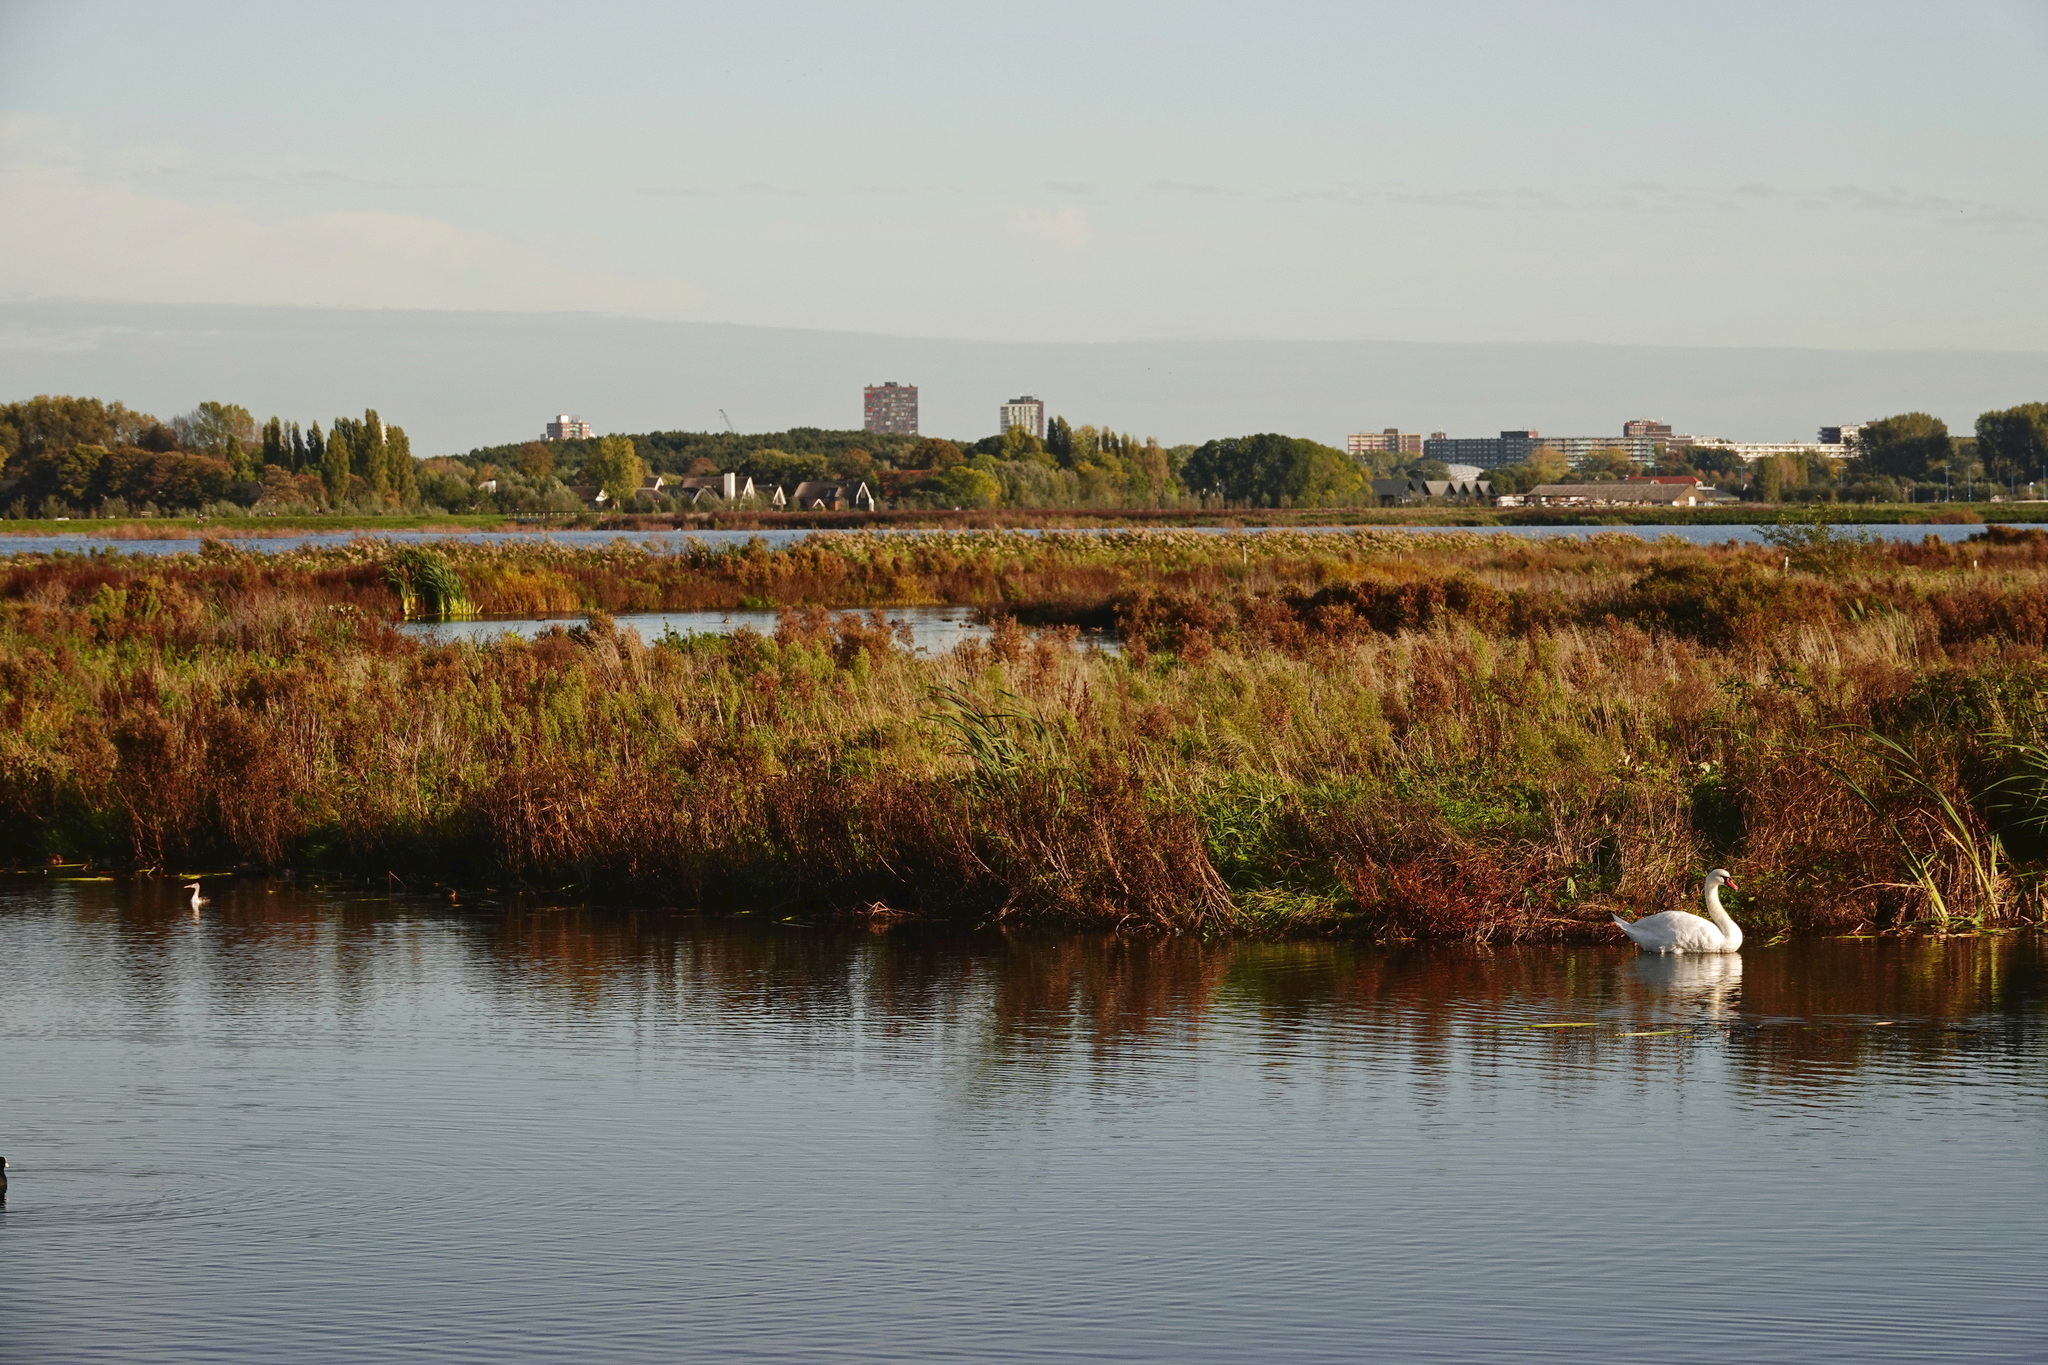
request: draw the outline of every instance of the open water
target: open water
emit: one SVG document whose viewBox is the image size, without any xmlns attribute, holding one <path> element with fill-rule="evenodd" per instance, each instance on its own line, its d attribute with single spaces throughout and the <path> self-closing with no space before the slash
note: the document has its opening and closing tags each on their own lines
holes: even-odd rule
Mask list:
<svg viewBox="0 0 2048 1365">
<path fill-rule="evenodd" d="M 1749 949 L 1737 958 L 1648 959 L 1617 948 L 1493 950 L 1242 944 L 817 924 L 377 897 L 223 881 L 196 918 L 170 882 L 0 881 L 0 1148 L 16 1165 L 0 1218 L 0 1359 L 37 1362 L 824 1361 L 2020 1362 L 2047 1359 L 2048 959 L 2039 940 L 1829 941 Z"/>
<path fill-rule="evenodd" d="M 361 537 L 407 543 L 462 541 L 482 544 L 527 543 L 544 539 L 571 546 L 638 545 L 656 552 L 673 552 L 695 544 L 709 548 L 742 545 L 753 539 L 778 548 L 816 537 L 826 540 L 856 532 L 777 529 L 757 530 L 627 531 L 565 530 L 322 532 L 266 537 L 228 537 L 226 542 L 249 552 L 272 553 L 309 546 L 344 546 Z M 1124 529 L 1188 531 L 1205 534 L 1257 534 L 1275 531 L 1326 533 L 1370 529 L 1424 533 L 1452 531 L 1549 539 L 1620 533 L 1652 540 L 1669 536 L 1692 544 L 1761 543 L 1760 527 L 1752 525 L 1593 526 L 1351 527 L 1340 526 L 1083 528 L 1068 533 L 1111 534 Z M 188 531 L 162 539 L 122 539 L 83 533 L 44 536 L 0 534 L 0 553 L 87 553 L 95 551 L 166 555 L 198 552 L 204 541 Z M 1929 535 L 1945 541 L 1964 540 L 1985 530 L 1979 524 L 1874 524 L 1844 528 L 1880 539 L 1919 540 Z M 919 535 L 934 532 L 911 529 L 876 528 L 858 534 Z"/>
</svg>

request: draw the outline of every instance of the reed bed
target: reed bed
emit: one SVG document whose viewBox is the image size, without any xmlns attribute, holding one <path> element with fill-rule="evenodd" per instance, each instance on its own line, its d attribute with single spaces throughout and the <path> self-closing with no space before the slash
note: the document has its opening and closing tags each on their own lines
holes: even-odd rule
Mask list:
<svg viewBox="0 0 2048 1365">
<path fill-rule="evenodd" d="M 1705 867 L 1734 866 L 1750 894 L 1737 911 L 1753 934 L 1978 931 L 2040 921 L 2048 809 L 2048 535 L 1996 529 L 1967 544 L 1833 545 L 1811 556 L 1610 536 L 1547 543 L 1450 533 L 939 533 L 673 553 L 445 543 L 423 553 L 376 542 L 266 556 L 217 545 L 194 557 L 18 556 L 0 561 L 0 859 L 170 870 L 204 866 L 336 871 L 441 885 L 519 885 L 665 904 L 967 915 L 1203 932 L 1327 933 L 1503 942 L 1612 937 L 1606 914 L 1681 906 Z M 584 611 L 589 619 L 530 641 L 426 645 L 393 628 L 407 604 L 492 616 Z M 993 636 L 934 659 L 910 654 L 876 608 L 935 601 L 980 606 L 998 623 Z M 775 634 L 648 641 L 612 622 L 613 612 L 782 607 Z M 1122 654 L 1080 648 L 1079 625 L 1114 626 Z"/>
</svg>

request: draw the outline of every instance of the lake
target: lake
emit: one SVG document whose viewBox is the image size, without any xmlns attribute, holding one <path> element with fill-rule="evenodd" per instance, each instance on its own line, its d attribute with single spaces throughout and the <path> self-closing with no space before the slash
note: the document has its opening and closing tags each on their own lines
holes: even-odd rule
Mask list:
<svg viewBox="0 0 2048 1365">
<path fill-rule="evenodd" d="M 0 881 L 0 1148 L 16 1167 L 0 1220 L 0 1359 L 31 1361 L 1308 1361 L 2007 1362 L 2048 1358 L 2041 1210 L 2048 1193 L 2048 965 L 2039 939 L 1835 940 L 1751 948 L 1738 958 L 1646 959 L 1617 948 L 1372 948 L 814 924 L 774 911 L 724 918 L 218 882 L 196 918 L 171 881 Z"/>
<path fill-rule="evenodd" d="M 310 546 L 341 546 L 363 537 L 406 543 L 458 541 L 482 544 L 522 544 L 544 539 L 571 546 L 637 545 L 656 552 L 680 550 L 693 542 L 711 548 L 738 546 L 757 539 L 776 549 L 811 539 L 857 534 L 916 535 L 941 532 L 879 527 L 864 531 L 766 529 L 760 530 L 625 531 L 592 530 L 319 532 L 263 537 L 227 537 L 225 542 L 249 552 L 273 553 Z M 1660 525 L 1652 526 L 1588 526 L 1350 527 L 1342 526 L 1077 528 L 1072 534 L 1111 534 L 1129 530 L 1173 530 L 1212 534 L 1285 532 L 1328 533 L 1362 530 L 1471 533 L 1549 539 L 1620 533 L 1651 540 L 1669 536 L 1692 544 L 1761 543 L 1760 528 L 1753 525 Z M 85 533 L 54 535 L 0 535 L 0 553 L 85 553 L 93 551 L 164 555 L 196 552 L 204 542 L 194 534 L 182 531 L 165 539 L 119 539 Z M 1918 540 L 1930 535 L 1949 542 L 1964 540 L 1985 530 L 1980 524 L 1874 524 L 1843 528 L 1887 540 Z M 1039 534 L 1035 527 L 1017 533 Z"/>
</svg>

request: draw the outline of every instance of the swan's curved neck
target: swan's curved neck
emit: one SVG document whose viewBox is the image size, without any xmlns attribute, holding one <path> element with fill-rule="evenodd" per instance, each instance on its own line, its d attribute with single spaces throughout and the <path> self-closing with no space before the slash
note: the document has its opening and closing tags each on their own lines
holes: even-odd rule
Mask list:
<svg viewBox="0 0 2048 1365">
<path fill-rule="evenodd" d="M 1731 950 L 1740 946 L 1743 936 L 1740 928 L 1725 911 L 1720 900 L 1720 882 L 1711 881 L 1706 884 L 1703 897 L 1707 916 L 1724 935 Z"/>
</svg>

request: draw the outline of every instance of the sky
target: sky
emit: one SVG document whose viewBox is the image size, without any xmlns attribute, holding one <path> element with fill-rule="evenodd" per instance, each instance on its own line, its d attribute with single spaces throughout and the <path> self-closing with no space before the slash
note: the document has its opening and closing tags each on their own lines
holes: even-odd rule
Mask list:
<svg viewBox="0 0 2048 1365">
<path fill-rule="evenodd" d="M 2048 2 L 1676 4 L 1046 2 L 1027 9 L 935 3 L 389 4 L 309 5 L 0 0 L 0 300 L 596 316 L 998 343 L 1284 342 L 1519 343 L 1738 348 L 2048 350 Z"/>
</svg>

